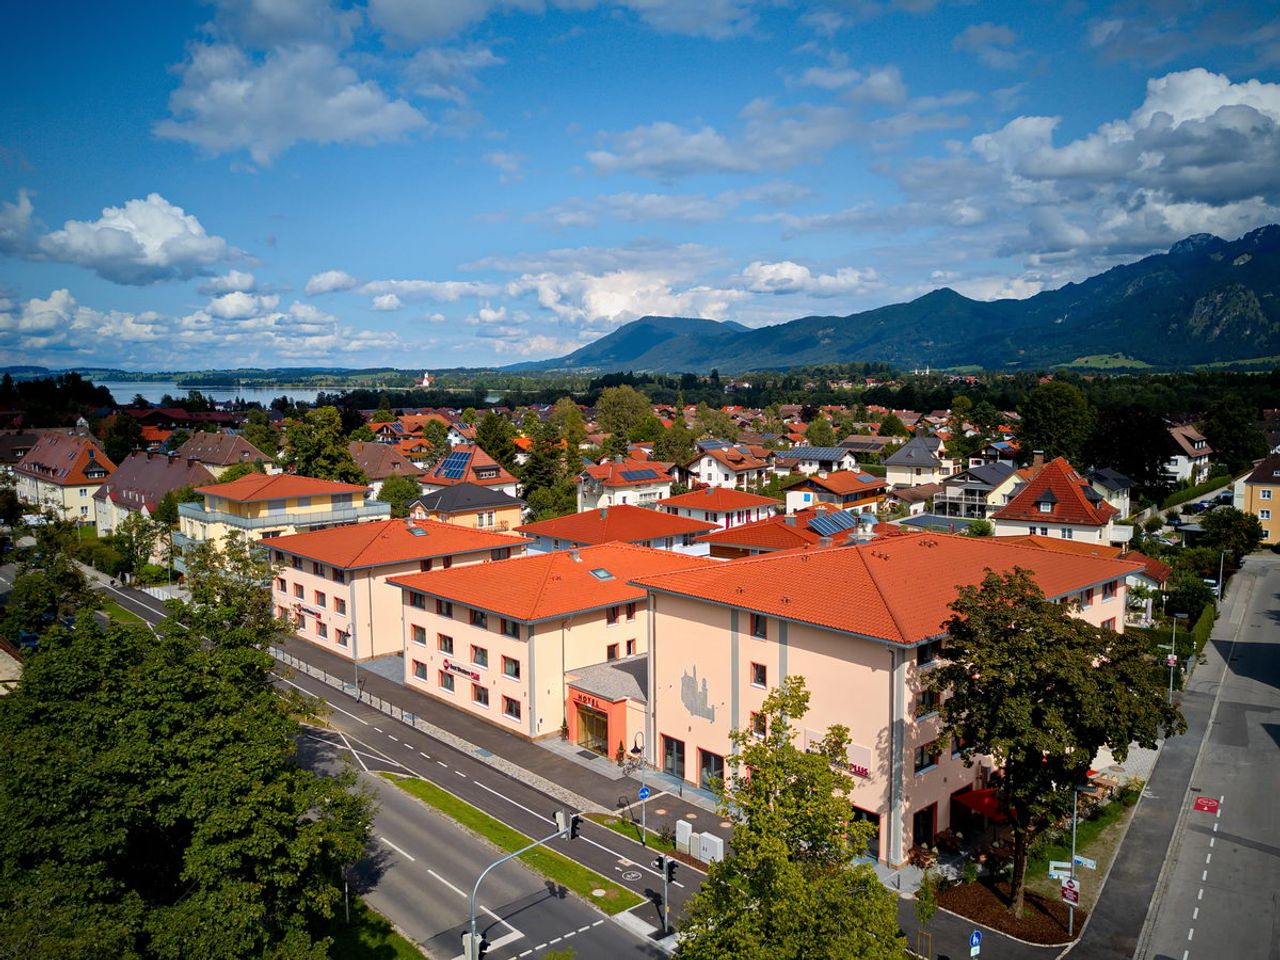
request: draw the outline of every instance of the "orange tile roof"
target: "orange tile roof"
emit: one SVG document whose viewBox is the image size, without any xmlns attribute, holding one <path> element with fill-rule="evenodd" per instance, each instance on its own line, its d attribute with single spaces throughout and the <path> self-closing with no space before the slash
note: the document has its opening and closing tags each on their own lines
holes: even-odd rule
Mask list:
<svg viewBox="0 0 1280 960">
<path fill-rule="evenodd" d="M 456 444 L 448 450 L 437 464 L 420 476 L 424 487 L 431 488 L 454 485 L 461 483 L 471 483 L 483 486 L 495 486 L 516 483 L 516 478 L 476 444 L 470 443 Z M 451 454 L 471 454 L 465 465 L 461 476 L 446 476 L 445 462 Z"/>
<path fill-rule="evenodd" d="M 1093 490 L 1089 482 L 1082 476 L 1061 456 L 1047 463 L 1011 500 L 992 516 L 998 520 L 1020 520 L 1104 527 L 1119 511 L 1104 500 Z M 1051 503 L 1051 510 L 1047 512 L 1040 511 L 1039 504 L 1047 498 Z"/>
<path fill-rule="evenodd" d="M 735 547 L 750 548 L 770 551 L 789 550 L 820 543 L 822 536 L 807 526 L 808 519 L 827 510 L 810 510 L 789 517 L 780 515 L 766 519 L 717 530 L 696 538 L 696 542 Z M 857 531 L 845 530 L 833 537 L 833 542 L 842 542 Z M 830 510 L 839 509 L 832 506 Z"/>
<path fill-rule="evenodd" d="M 859 471 L 834 471 L 824 477 L 812 475 L 796 486 L 803 487 L 808 484 L 815 485 L 838 495 L 883 493 L 887 485 L 885 480 Z"/>
<path fill-rule="evenodd" d="M 353 524 L 261 540 L 264 546 L 344 569 L 358 569 L 442 556 L 455 555 L 512 547 L 522 547 L 529 542 L 524 538 L 431 520 L 388 520 Z M 413 529 L 422 530 L 422 534 L 414 535 Z"/>
<path fill-rule="evenodd" d="M 79 435 L 50 432 L 42 434 L 15 466 L 15 472 L 62 486 L 84 486 L 102 483 L 117 467 L 92 439 Z"/>
<path fill-rule="evenodd" d="M 764 506 L 779 506 L 779 500 L 730 487 L 709 487 L 659 500 L 658 503 L 665 506 L 721 512 Z"/>
<path fill-rule="evenodd" d="M 727 469 L 736 472 L 762 469 L 768 466 L 767 462 L 737 447 L 725 447 L 705 450 L 700 452 L 698 456 L 710 456 Z"/>
<path fill-rule="evenodd" d="M 615 505 L 519 526 L 515 530 L 528 535 L 553 538 L 580 544 L 597 544 L 611 542 L 637 543 L 662 538 L 704 533 L 715 528 L 716 524 L 631 505 Z"/>
<path fill-rule="evenodd" d="M 1161 583 L 1165 582 L 1172 573 L 1172 568 L 1158 559 L 1150 557 L 1138 551 L 1123 547 L 1035 535 L 1000 537 L 1000 542 L 1012 542 L 1043 549 L 1084 556 L 1093 556 L 1131 561 L 1144 565 L 1143 573 L 1151 579 Z"/>
<path fill-rule="evenodd" d="M 995 539 L 944 535 L 920 534 L 882 539 L 855 546 L 767 555 L 723 563 L 713 567 L 643 578 L 636 582 L 648 589 L 736 607 L 897 644 L 915 644 L 940 634 L 959 586 L 979 583 L 988 568 L 1003 573 L 1017 567 L 1027 569 L 1049 599 L 1056 598 L 1127 576 L 1138 565 L 1124 561 L 1059 553 Z"/>
<path fill-rule="evenodd" d="M 228 483 L 217 484 L 196 488 L 195 493 L 241 502 L 320 496 L 368 491 L 366 486 L 331 481 L 292 474 L 249 474 Z"/>
<path fill-rule="evenodd" d="M 648 486 L 671 483 L 671 477 L 662 470 L 660 464 L 645 460 L 625 459 L 620 462 L 609 460 L 604 463 L 587 466 L 579 477 L 579 482 L 587 476 L 607 487 L 636 486 Z M 653 478 L 641 480 L 624 478 L 623 473 L 633 471 L 651 471 L 657 475 Z"/>
<path fill-rule="evenodd" d="M 622 543 L 607 543 L 577 550 L 528 555 L 494 563 L 480 564 L 390 578 L 390 582 L 432 596 L 525 622 L 557 618 L 584 611 L 645 599 L 645 591 L 630 582 L 638 578 L 686 569 L 721 565 L 717 561 Z"/>
</svg>

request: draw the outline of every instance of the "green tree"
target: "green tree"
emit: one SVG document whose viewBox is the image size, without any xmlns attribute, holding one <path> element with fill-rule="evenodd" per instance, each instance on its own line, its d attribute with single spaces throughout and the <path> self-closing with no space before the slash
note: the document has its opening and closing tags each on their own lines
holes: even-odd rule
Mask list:
<svg viewBox="0 0 1280 960">
<path fill-rule="evenodd" d="M 266 412 L 256 408 L 249 411 L 242 433 L 244 439 L 268 457 L 274 459 L 279 452 L 280 440 L 279 432 L 273 427 Z"/>
<path fill-rule="evenodd" d="M 514 426 L 508 421 L 491 410 L 485 413 L 476 430 L 476 444 L 506 469 L 512 470 L 516 467 L 515 458 L 517 451 L 514 442 L 516 431 Z"/>
<path fill-rule="evenodd" d="M 681 417 L 677 417 L 670 426 L 654 441 L 653 458 L 659 461 L 683 465 L 691 461 L 696 456 L 695 435 L 685 424 Z"/>
<path fill-rule="evenodd" d="M 596 404 L 597 424 L 602 432 L 618 435 L 625 438 L 633 427 L 652 411 L 648 397 L 628 385 L 624 384 L 616 387 L 608 387 L 603 390 Z"/>
<path fill-rule="evenodd" d="M 539 421 L 534 427 L 530 436 L 533 442 L 528 459 L 521 469 L 521 477 L 524 496 L 528 499 L 529 495 L 534 491 L 554 486 L 561 478 L 564 472 L 558 438 L 555 428 L 552 424 Z"/>
<path fill-rule="evenodd" d="M 729 414 L 720 409 L 711 407 L 705 403 L 700 403 L 696 410 L 694 420 L 694 430 L 698 437 L 712 437 L 736 442 L 740 432 L 738 426 Z"/>
<path fill-rule="evenodd" d="M 24 512 L 24 507 L 13 486 L 5 484 L 0 486 L 0 523 L 9 526 L 17 524 Z"/>
<path fill-rule="evenodd" d="M 195 493 L 193 487 L 189 485 L 169 491 L 160 499 L 152 516 L 153 520 L 171 527 L 178 525 L 178 505 L 187 502 L 201 502 L 204 497 Z"/>
<path fill-rule="evenodd" d="M 1074 465 L 1081 465 L 1085 447 L 1091 436 L 1094 422 L 1094 413 L 1082 391 L 1072 384 L 1059 380 L 1053 380 L 1036 387 L 1019 409 L 1022 418 L 1017 433 L 1022 454 L 1029 459 L 1034 451 L 1043 451 L 1047 460 L 1062 456 Z"/>
<path fill-rule="evenodd" d="M 976 428 L 985 435 L 990 436 L 997 426 L 1001 424 L 1002 418 L 1000 413 L 992 403 L 986 400 L 981 400 L 974 405 L 970 419 Z"/>
<path fill-rule="evenodd" d="M 650 412 L 638 420 L 632 427 L 627 435 L 627 439 L 632 443 L 655 441 L 661 436 L 665 429 L 661 420 L 654 414 Z"/>
<path fill-rule="evenodd" d="M 565 441 L 570 452 L 577 451 L 586 438 L 585 422 L 579 407 L 569 397 L 561 397 L 553 406 L 549 419 L 556 429 L 560 438 Z"/>
<path fill-rule="evenodd" d="M 377 438 L 367 423 L 362 423 L 348 434 L 349 440 L 353 441 L 374 442 Z"/>
<path fill-rule="evenodd" d="M 983 519 L 977 519 L 968 525 L 964 531 L 964 535 L 971 537 L 990 537 L 994 535 L 994 527 L 991 521 Z"/>
<path fill-rule="evenodd" d="M 399 518 L 408 517 L 410 504 L 422 495 L 422 486 L 415 477 L 404 475 L 394 475 L 383 481 L 377 499 L 391 505 L 391 517 Z"/>
<path fill-rule="evenodd" d="M 1241 511 L 1233 507 L 1220 507 L 1202 515 L 1200 522 L 1203 533 L 1199 540 L 1199 544 L 1214 551 L 1226 551 L 1233 565 L 1238 566 L 1245 555 L 1261 546 L 1264 536 L 1264 530 L 1258 517 L 1251 513 Z"/>
<path fill-rule="evenodd" d="M 135 575 L 151 562 L 151 557 L 161 532 L 160 525 L 152 521 L 139 510 L 131 512 L 115 529 L 111 538 L 111 545 L 121 556 L 123 561 L 122 570 Z"/>
<path fill-rule="evenodd" d="M 1259 425 L 1259 411 L 1235 395 L 1225 395 L 1211 402 L 1201 429 L 1212 450 L 1214 462 L 1225 464 L 1233 476 L 1245 470 L 1256 460 L 1266 456 L 1268 449 L 1267 440 Z"/>
<path fill-rule="evenodd" d="M 468 407 L 463 410 L 461 417 L 462 422 L 469 426 L 474 426 L 477 421 L 477 410 L 473 407 Z"/>
<path fill-rule="evenodd" d="M 142 448 L 142 429 L 137 417 L 124 413 L 120 413 L 111 418 L 103 439 L 104 452 L 113 463 L 120 464 L 133 451 Z"/>
<path fill-rule="evenodd" d="M 1148 406 L 1135 404 L 1107 407 L 1100 411 L 1085 452 L 1085 461 L 1092 466 L 1114 468 L 1126 476 L 1138 486 L 1151 491 L 1166 486 L 1165 464 L 1169 454 L 1169 436 L 1163 418 Z"/>
<path fill-rule="evenodd" d="M 830 421 L 824 416 L 820 415 L 810 422 L 805 431 L 805 439 L 810 446 L 819 447 L 834 447 L 837 442 L 835 431 Z"/>
<path fill-rule="evenodd" d="M 602 455 L 609 458 L 626 458 L 629 452 L 628 443 L 625 436 L 610 434 L 605 439 L 602 445 Z"/>
<path fill-rule="evenodd" d="M 1163 608 L 1166 614 L 1185 613 L 1194 621 L 1207 604 L 1213 602 L 1214 594 L 1212 589 L 1197 571 L 1186 569 L 1176 569 L 1169 578 L 1164 587 L 1165 597 Z"/>
<path fill-rule="evenodd" d="M 575 513 L 577 509 L 577 489 L 572 479 L 564 478 L 550 486 L 537 488 L 526 494 L 525 498 L 527 506 L 531 512 L 533 522 L 550 519 Z"/>
<path fill-rule="evenodd" d="M 909 437 L 910 433 L 902 422 L 900 418 L 893 413 L 889 413 L 884 416 L 880 422 L 880 428 L 877 435 L 884 437 Z"/>
<path fill-rule="evenodd" d="M 921 930 L 925 931 L 938 910 L 938 876 L 931 868 L 926 868 L 923 872 L 916 893 L 914 903 L 914 911 Z"/>
<path fill-rule="evenodd" d="M 974 410 L 974 403 L 968 395 L 960 394 L 952 399 L 950 410 L 953 422 L 957 430 L 965 423 L 969 422 Z"/>
<path fill-rule="evenodd" d="M 191 432 L 184 428 L 176 428 L 172 432 L 166 442 L 166 446 L 168 450 L 176 451 L 191 438 Z"/>
<path fill-rule="evenodd" d="M 343 431 L 340 412 L 334 406 L 324 406 L 307 412 L 303 420 L 290 422 L 285 431 L 284 453 L 281 458 L 282 464 L 300 475 L 333 481 L 360 484 L 367 483 L 367 478 L 351 457 L 346 436 Z"/>
<path fill-rule="evenodd" d="M 217 479 L 218 484 L 228 483 L 251 474 L 265 474 L 265 469 L 261 461 L 246 462 L 242 461 L 227 468 Z"/>
<path fill-rule="evenodd" d="M 845 727 L 833 726 L 819 743 L 806 750 L 796 744 L 797 726 L 807 712 L 809 696 L 801 677 L 788 677 L 765 698 L 760 714 L 764 727 L 763 738 L 750 731 L 734 731 L 729 780 L 717 788 L 720 815 L 733 821 L 730 856 L 709 866 L 707 879 L 689 903 L 677 955 L 684 960 L 805 960 L 809 958 L 902 958 L 906 942 L 899 934 L 895 896 L 879 882 L 871 866 L 858 861 L 873 833 L 868 825 L 854 820 L 850 797 L 852 778 L 846 771 L 849 734 Z"/>
<path fill-rule="evenodd" d="M 196 584 L 196 592 L 207 600 L 239 598 L 230 608 L 208 609 L 203 601 L 183 606 L 184 627 L 167 620 L 155 635 L 143 625 L 101 625 L 83 614 L 70 632 L 50 631 L 16 691 L 0 701 L 0 734 L 7 754 L 0 768 L 0 809 L 7 829 L 0 834 L 0 955 L 40 960 L 88 960 L 104 956 L 164 960 L 192 957 L 227 960 L 251 956 L 290 960 L 323 960 L 330 944 L 321 932 L 342 902 L 342 870 L 359 858 L 370 834 L 371 806 L 366 796 L 352 792 L 352 774 L 328 779 L 297 765 L 298 714 L 310 712 L 299 696 L 274 691 L 267 645 L 278 625 L 252 610 L 270 610 L 266 584 Z M 215 576 L 265 571 L 241 541 L 241 557 Z"/>
<path fill-rule="evenodd" d="M 1107 746 L 1121 762 L 1132 743 L 1152 749 L 1160 738 L 1185 731 L 1185 722 L 1177 709 L 1168 704 L 1143 642 L 1136 634 L 1118 634 L 1078 620 L 1063 604 L 1049 602 L 1025 569 L 1002 574 L 988 570 L 981 584 L 962 586 L 952 604 L 939 666 L 926 675 L 924 685 L 945 697 L 941 700 L 942 740 L 956 743 L 967 766 L 978 756 L 992 756 L 999 774 L 994 787 L 1014 835 L 1011 913 L 1020 917 L 1024 896 L 1029 834 L 1070 810 L 1074 786 L 1084 783 L 1088 767 L 1100 747 Z"/>
<path fill-rule="evenodd" d="M 448 439 L 448 427 L 439 420 L 431 419 L 426 422 L 423 432 L 423 439 L 430 444 L 431 448 L 426 457 L 427 466 L 434 466 L 447 452 L 449 448 Z"/>
</svg>

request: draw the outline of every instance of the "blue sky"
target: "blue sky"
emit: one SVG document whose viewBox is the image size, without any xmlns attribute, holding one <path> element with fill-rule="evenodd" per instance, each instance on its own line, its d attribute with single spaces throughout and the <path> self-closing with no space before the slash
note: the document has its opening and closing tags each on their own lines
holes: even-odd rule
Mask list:
<svg viewBox="0 0 1280 960">
<path fill-rule="evenodd" d="M 1113 3 L 862 0 L 812 4 L 745 0 L 219 0 L 205 3 L 44 3 L 12 7 L 0 48 L 0 362 L 161 369 L 288 365 L 443 367 L 510 363 L 562 354 L 646 313 L 733 319 L 754 326 L 816 313 L 843 315 L 949 286 L 973 297 L 1028 296 L 1144 255 L 1197 231 L 1232 237 L 1280 218 L 1280 21 L 1271 5 L 1136 0 Z"/>
</svg>

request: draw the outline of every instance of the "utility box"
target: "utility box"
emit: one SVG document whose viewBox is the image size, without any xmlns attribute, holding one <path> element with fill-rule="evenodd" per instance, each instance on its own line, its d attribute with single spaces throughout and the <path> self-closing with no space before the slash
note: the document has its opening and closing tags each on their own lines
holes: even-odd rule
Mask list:
<svg viewBox="0 0 1280 960">
<path fill-rule="evenodd" d="M 706 863 L 724 860 L 724 839 L 706 832 L 700 836 L 700 854 L 693 854 Z"/>
<path fill-rule="evenodd" d="M 692 842 L 693 832 L 692 825 L 689 821 L 681 819 L 675 822 L 675 844 L 676 848 L 679 852 L 697 856 L 696 852 L 692 848 Z"/>
</svg>

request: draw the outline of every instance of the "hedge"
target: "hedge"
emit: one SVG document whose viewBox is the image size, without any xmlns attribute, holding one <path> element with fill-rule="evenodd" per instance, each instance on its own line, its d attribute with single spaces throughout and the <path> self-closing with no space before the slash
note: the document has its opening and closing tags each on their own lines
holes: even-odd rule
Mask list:
<svg viewBox="0 0 1280 960">
<path fill-rule="evenodd" d="M 1201 483 L 1173 493 L 1162 502 L 1160 509 L 1166 510 L 1232 483 L 1232 478 L 1230 474 L 1221 474 L 1209 478 Z"/>
<path fill-rule="evenodd" d="M 1216 604 L 1210 603 L 1205 606 L 1191 631 L 1194 642 L 1195 654 L 1199 657 L 1211 635 L 1217 614 Z"/>
</svg>

